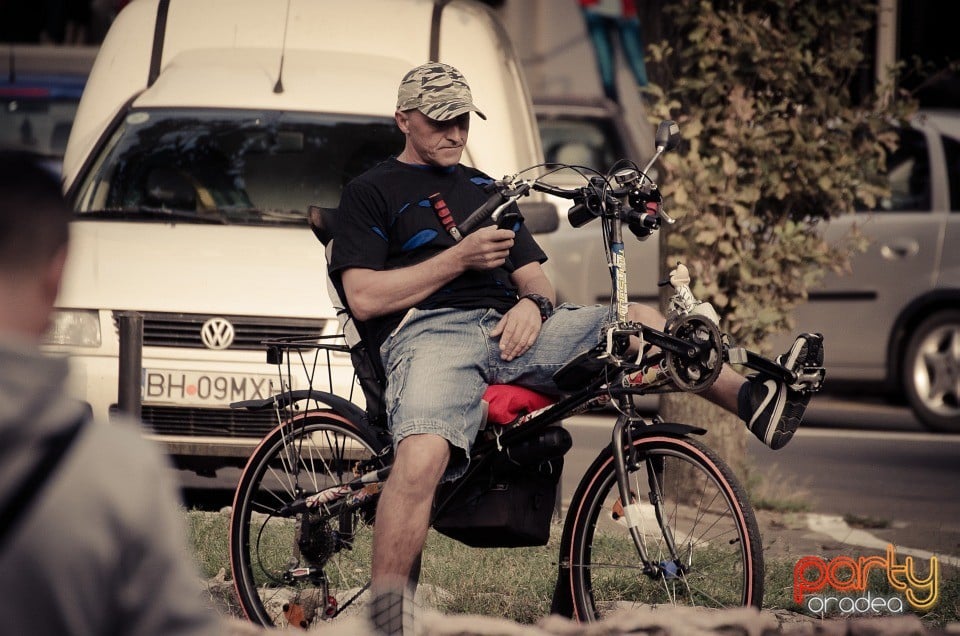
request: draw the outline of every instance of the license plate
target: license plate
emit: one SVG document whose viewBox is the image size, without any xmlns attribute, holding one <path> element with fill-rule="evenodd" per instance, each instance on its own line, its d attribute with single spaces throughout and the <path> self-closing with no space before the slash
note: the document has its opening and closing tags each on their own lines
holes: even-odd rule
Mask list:
<svg viewBox="0 0 960 636">
<path fill-rule="evenodd" d="M 237 374 L 209 372 L 150 369 L 143 369 L 142 403 L 205 405 L 227 405 L 233 402 L 245 400 L 264 399 L 281 392 L 279 376 L 248 374 Z"/>
</svg>

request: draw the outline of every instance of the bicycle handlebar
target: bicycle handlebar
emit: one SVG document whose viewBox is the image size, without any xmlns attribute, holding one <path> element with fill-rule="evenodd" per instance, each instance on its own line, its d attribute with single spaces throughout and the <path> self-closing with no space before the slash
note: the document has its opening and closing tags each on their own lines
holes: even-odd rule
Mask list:
<svg viewBox="0 0 960 636">
<path fill-rule="evenodd" d="M 448 229 L 457 241 L 492 218 L 499 227 L 518 228 L 522 218 L 514 211 L 504 214 L 509 206 L 532 190 L 573 201 L 574 205 L 568 210 L 568 218 L 573 227 L 579 227 L 596 218 L 615 219 L 627 224 L 629 228 L 638 238 L 643 239 L 661 226 L 661 215 L 670 224 L 674 221 L 660 211 L 662 198 L 656 185 L 647 175 L 647 171 L 660 154 L 676 145 L 679 140 L 679 130 L 674 122 L 662 122 L 657 132 L 657 152 L 643 172 L 633 162 L 618 162 L 617 165 L 628 165 L 615 173 L 601 176 L 595 171 L 590 170 L 595 176 L 589 177 L 587 185 L 570 189 L 535 180 L 531 181 L 519 180 L 519 174 L 492 183 L 492 192 L 485 202 L 456 227 Z"/>
<path fill-rule="evenodd" d="M 469 215 L 459 226 L 460 232 L 465 235 L 473 230 L 492 216 L 496 209 L 509 200 L 498 188 L 491 195 L 486 202 Z"/>
<path fill-rule="evenodd" d="M 466 235 L 478 227 L 487 220 L 492 218 L 499 226 L 513 229 L 520 221 L 519 215 L 504 215 L 505 210 L 518 199 L 528 194 L 532 186 L 530 183 L 522 182 L 517 186 L 510 188 L 497 183 L 493 192 L 488 199 L 459 225 L 459 230 L 462 235 Z M 501 217 L 507 222 L 501 226 Z"/>
</svg>

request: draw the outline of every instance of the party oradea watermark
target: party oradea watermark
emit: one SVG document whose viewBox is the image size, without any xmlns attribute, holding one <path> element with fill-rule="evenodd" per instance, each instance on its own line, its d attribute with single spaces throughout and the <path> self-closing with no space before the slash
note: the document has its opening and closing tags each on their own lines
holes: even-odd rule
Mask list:
<svg viewBox="0 0 960 636">
<path fill-rule="evenodd" d="M 940 566 L 936 556 L 931 557 L 924 573 L 912 556 L 905 557 L 902 563 L 898 561 L 895 546 L 888 543 L 884 556 L 838 556 L 828 560 L 818 556 L 804 556 L 795 563 L 793 574 L 793 600 L 808 613 L 819 617 L 903 614 L 909 612 L 925 612 L 934 607 L 939 599 Z M 874 588 L 882 586 L 884 579 L 890 587 L 890 593 L 871 591 L 871 573 L 874 573 Z"/>
</svg>

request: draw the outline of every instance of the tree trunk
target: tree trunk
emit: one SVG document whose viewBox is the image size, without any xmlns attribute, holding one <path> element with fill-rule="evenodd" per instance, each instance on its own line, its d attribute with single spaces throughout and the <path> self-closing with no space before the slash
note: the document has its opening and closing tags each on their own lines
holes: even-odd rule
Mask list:
<svg viewBox="0 0 960 636">
<path fill-rule="evenodd" d="M 746 447 L 748 433 L 743 423 L 738 417 L 694 394 L 686 393 L 663 394 L 660 399 L 660 415 L 664 421 L 687 424 L 707 429 L 707 435 L 695 436 L 717 453 L 731 468 L 742 483 L 746 473 Z"/>
</svg>

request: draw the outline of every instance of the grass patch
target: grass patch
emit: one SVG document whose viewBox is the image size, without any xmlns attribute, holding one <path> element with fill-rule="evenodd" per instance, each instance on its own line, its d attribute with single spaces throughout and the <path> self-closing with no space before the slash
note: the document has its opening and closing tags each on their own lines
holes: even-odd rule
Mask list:
<svg viewBox="0 0 960 636">
<path fill-rule="evenodd" d="M 229 555 L 229 514 L 194 511 L 188 511 L 186 515 L 186 520 L 189 545 L 192 547 L 194 558 L 203 577 L 208 578 L 216 576 L 221 569 L 225 569 L 228 577 L 230 572 Z"/>
<path fill-rule="evenodd" d="M 504 617 L 520 623 L 530 624 L 549 614 L 557 573 L 557 557 L 560 534 L 560 525 L 554 525 L 551 532 L 551 541 L 545 546 L 522 548 L 471 548 L 433 531 L 429 533 L 424 555 L 421 581 L 436 590 L 443 590 L 430 601 L 437 609 L 446 613 L 478 614 Z"/>
<path fill-rule="evenodd" d="M 938 604 L 927 613 L 923 618 L 925 622 L 929 622 L 939 627 L 943 627 L 950 623 L 960 622 L 960 569 L 951 567 L 941 569 L 941 577 L 940 598 Z"/>
<path fill-rule="evenodd" d="M 548 546 L 505 549 L 484 549 L 470 548 L 433 531 L 429 533 L 424 554 L 421 582 L 428 604 L 440 611 L 451 614 L 476 614 L 501 617 L 523 624 L 532 624 L 549 614 L 557 573 L 560 526 L 554 525 Z M 228 534 L 229 516 L 224 513 L 186 512 L 188 535 L 195 560 L 203 577 L 214 578 L 222 568 L 230 578 Z M 764 608 L 809 613 L 793 601 L 793 569 L 797 559 L 772 557 L 765 554 L 766 570 Z M 939 602 L 921 618 L 926 625 L 940 627 L 960 620 L 960 568 L 941 567 Z M 873 572 L 868 588 L 873 596 L 896 594 L 880 572 Z"/>
<path fill-rule="evenodd" d="M 765 575 L 763 608 L 768 609 L 788 609 L 799 612 L 799 608 L 792 601 L 793 586 L 793 569 L 795 561 L 787 559 L 773 559 L 766 553 L 764 557 Z"/>
</svg>

